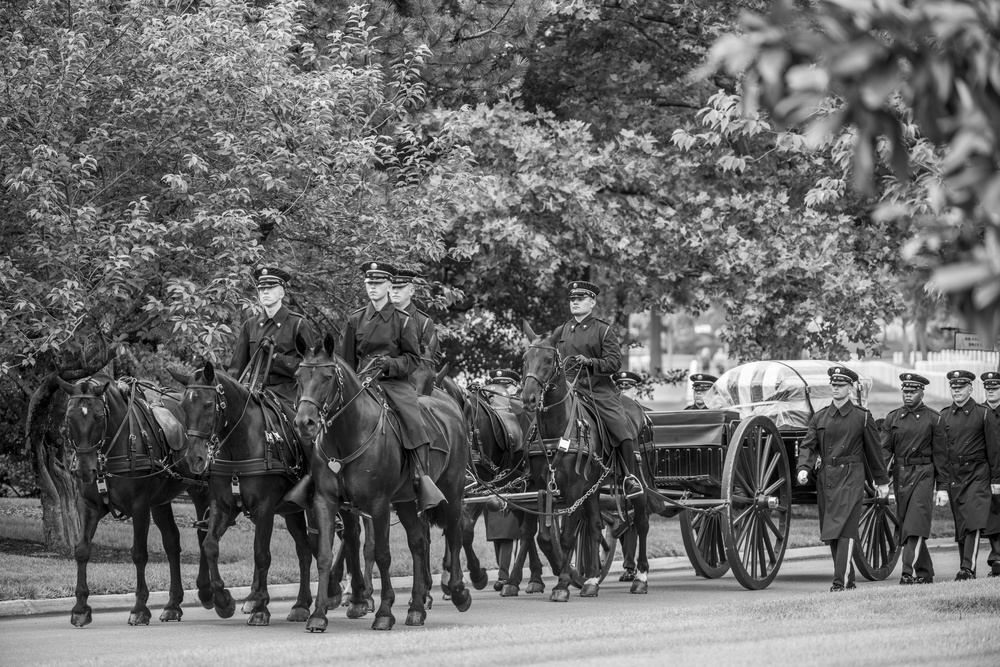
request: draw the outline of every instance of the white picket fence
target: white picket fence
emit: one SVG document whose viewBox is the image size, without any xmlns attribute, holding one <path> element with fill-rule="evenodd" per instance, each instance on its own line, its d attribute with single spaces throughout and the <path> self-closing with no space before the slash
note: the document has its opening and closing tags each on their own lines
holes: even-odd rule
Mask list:
<svg viewBox="0 0 1000 667">
<path fill-rule="evenodd" d="M 891 361 L 885 360 L 850 361 L 852 368 L 881 382 L 893 386 L 899 386 L 899 377 L 902 373 L 915 372 L 930 380 L 930 384 L 925 390 L 925 394 L 940 399 L 949 400 L 951 396 L 947 378 L 947 372 L 958 369 L 971 371 L 978 376 L 988 371 L 996 371 L 1000 366 L 1000 352 L 971 350 L 947 350 L 929 353 L 927 361 L 918 359 L 916 352 L 906 356 L 901 352 L 894 353 Z M 981 382 L 974 382 L 973 399 L 979 402 L 986 401 Z"/>
</svg>

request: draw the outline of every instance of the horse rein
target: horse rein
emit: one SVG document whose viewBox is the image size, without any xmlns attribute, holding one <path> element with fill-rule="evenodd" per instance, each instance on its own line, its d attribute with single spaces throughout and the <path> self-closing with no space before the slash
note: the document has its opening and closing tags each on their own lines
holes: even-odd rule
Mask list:
<svg viewBox="0 0 1000 667">
<path fill-rule="evenodd" d="M 237 426 L 242 420 L 245 415 L 253 395 L 252 392 L 248 392 L 247 400 L 242 409 L 240 416 L 226 435 L 220 439 L 219 432 L 228 426 L 228 420 L 225 412 L 228 406 L 225 397 L 225 389 L 221 382 L 215 385 L 201 384 L 187 384 L 185 389 L 206 389 L 214 392 L 215 396 L 214 405 L 214 413 L 215 419 L 212 431 L 208 432 L 189 428 L 185 430 L 185 436 L 207 440 L 209 444 L 209 453 L 208 457 L 209 463 L 213 461 Z"/>
</svg>

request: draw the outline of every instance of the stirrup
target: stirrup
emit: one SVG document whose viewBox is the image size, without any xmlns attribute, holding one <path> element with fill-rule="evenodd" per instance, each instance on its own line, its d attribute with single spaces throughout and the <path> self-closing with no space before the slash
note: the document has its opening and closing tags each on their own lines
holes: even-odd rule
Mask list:
<svg viewBox="0 0 1000 667">
<path fill-rule="evenodd" d="M 626 499 L 631 499 L 643 495 L 645 491 L 642 484 L 636 476 L 632 474 L 628 474 L 622 481 L 622 488 Z"/>
</svg>

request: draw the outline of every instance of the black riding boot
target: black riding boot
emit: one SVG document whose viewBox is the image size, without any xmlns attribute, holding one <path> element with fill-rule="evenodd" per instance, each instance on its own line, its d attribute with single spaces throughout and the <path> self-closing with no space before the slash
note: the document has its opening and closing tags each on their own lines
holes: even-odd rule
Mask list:
<svg viewBox="0 0 1000 667">
<path fill-rule="evenodd" d="M 622 441 L 619 447 L 619 453 L 626 469 L 627 473 L 622 483 L 623 492 L 626 498 L 632 498 L 643 494 L 644 490 L 642 484 L 636 474 L 637 467 L 634 449 L 634 442 L 631 438 Z"/>
<path fill-rule="evenodd" d="M 283 497 L 276 509 L 277 514 L 286 514 L 304 510 L 312 510 L 313 482 L 311 474 L 305 474 Z"/>
<path fill-rule="evenodd" d="M 418 506 L 421 512 L 434 507 L 447 500 L 427 473 L 429 468 L 428 459 L 430 446 L 428 442 L 409 451 L 414 471 L 414 482 L 418 495 Z"/>
</svg>

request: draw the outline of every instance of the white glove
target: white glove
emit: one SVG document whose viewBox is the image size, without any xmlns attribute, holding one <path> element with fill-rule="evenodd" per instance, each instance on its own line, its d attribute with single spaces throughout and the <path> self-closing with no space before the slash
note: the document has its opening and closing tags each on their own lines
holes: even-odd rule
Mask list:
<svg viewBox="0 0 1000 667">
<path fill-rule="evenodd" d="M 877 485 L 876 490 L 876 496 L 880 499 L 884 499 L 888 497 L 889 493 L 889 487 L 887 483 L 882 485 Z"/>
<path fill-rule="evenodd" d="M 945 490 L 937 490 L 935 497 L 935 506 L 941 507 L 947 505 L 949 500 L 948 492 Z"/>
<path fill-rule="evenodd" d="M 1000 495 L 1000 484 L 991 484 L 991 494 L 994 495 Z"/>
<path fill-rule="evenodd" d="M 808 481 L 808 472 L 804 470 L 798 471 L 797 480 L 798 485 L 805 485 Z"/>
</svg>

